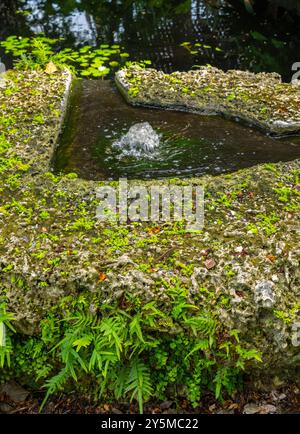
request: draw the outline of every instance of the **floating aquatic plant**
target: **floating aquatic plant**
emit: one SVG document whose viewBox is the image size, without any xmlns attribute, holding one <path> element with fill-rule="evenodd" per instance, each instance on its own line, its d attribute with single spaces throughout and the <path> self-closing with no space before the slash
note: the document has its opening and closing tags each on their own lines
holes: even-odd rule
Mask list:
<svg viewBox="0 0 300 434">
<path fill-rule="evenodd" d="M 68 67 L 75 74 L 82 77 L 91 78 L 102 78 L 107 76 L 126 64 L 130 55 L 122 49 L 120 45 L 116 44 L 110 45 L 106 44 L 102 44 L 98 47 L 94 47 L 86 45 L 76 50 L 69 48 L 60 49 L 64 38 L 56 39 L 49 38 L 42 35 L 30 38 L 26 37 L 19 37 L 14 35 L 9 37 L 4 41 L 0 42 L 0 46 L 4 48 L 6 52 L 13 55 L 15 62 L 15 68 L 22 70 L 28 70 L 46 68 L 49 63 L 61 67 Z M 146 60 L 141 65 L 151 64 L 151 62 Z M 55 72 L 51 69 L 50 73 Z"/>
</svg>

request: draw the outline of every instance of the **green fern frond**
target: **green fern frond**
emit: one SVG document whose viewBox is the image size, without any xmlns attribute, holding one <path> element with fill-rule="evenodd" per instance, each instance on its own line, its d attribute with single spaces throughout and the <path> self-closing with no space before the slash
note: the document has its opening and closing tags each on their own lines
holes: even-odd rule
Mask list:
<svg viewBox="0 0 300 434">
<path fill-rule="evenodd" d="M 102 320 L 99 330 L 108 341 L 108 342 L 114 346 L 117 355 L 119 359 L 123 348 L 123 338 L 122 333 L 124 332 L 124 328 L 127 328 L 125 323 L 120 316 L 113 318 L 106 318 Z"/>
<path fill-rule="evenodd" d="M 13 333 L 15 330 L 11 323 L 14 319 L 13 313 L 7 312 L 5 303 L 1 303 L 0 306 L 0 367 L 3 368 L 6 362 L 9 367 L 10 365 L 10 355 L 12 351 L 12 345 L 11 340 L 7 332 L 7 329 L 10 329 Z"/>
<path fill-rule="evenodd" d="M 234 369 L 229 367 L 224 366 L 218 369 L 213 381 L 215 384 L 215 393 L 216 399 L 222 399 L 222 389 L 224 388 L 231 395 L 236 388 L 237 374 L 237 373 Z"/>
<path fill-rule="evenodd" d="M 130 323 L 129 327 L 130 329 L 130 335 L 132 336 L 136 335 L 137 338 L 142 342 L 144 342 L 144 340 L 141 328 L 141 317 L 140 315 L 136 315 L 132 320 Z"/>
<path fill-rule="evenodd" d="M 0 367 L 3 368 L 5 364 L 6 363 L 9 368 L 10 366 L 10 356 L 12 352 L 12 345 L 11 340 L 9 336 L 5 336 L 5 345 L 0 346 Z"/>
<path fill-rule="evenodd" d="M 50 395 L 58 391 L 62 390 L 65 384 L 69 378 L 69 373 L 67 367 L 64 367 L 58 374 L 52 377 L 48 380 L 47 379 L 46 383 L 44 387 L 48 390 L 47 391 L 46 395 L 40 407 L 40 412 L 41 412 L 45 405 Z"/>
<path fill-rule="evenodd" d="M 1 321 L 0 324 L 0 347 L 5 347 L 6 345 L 6 329 L 5 325 L 3 321 Z"/>
<path fill-rule="evenodd" d="M 89 312 L 83 312 L 79 311 L 81 312 L 76 312 L 74 316 L 66 318 L 65 321 L 70 322 L 72 322 L 74 327 L 79 328 L 79 327 L 84 328 L 91 327 L 95 327 L 97 324 L 98 319 L 97 316 L 93 315 Z"/>
<path fill-rule="evenodd" d="M 76 347 L 76 352 L 79 352 L 81 348 L 87 348 L 91 343 L 93 339 L 93 337 L 90 333 L 89 335 L 85 335 L 81 337 L 80 338 L 75 340 L 72 344 L 73 347 Z"/>
<path fill-rule="evenodd" d="M 152 388 L 149 369 L 142 361 L 137 358 L 131 362 L 128 380 L 127 381 L 127 386 L 125 390 L 125 393 L 131 392 L 131 402 L 134 398 L 138 401 L 140 413 L 143 413 L 143 405 L 145 400 L 149 399 L 152 393 Z"/>
<path fill-rule="evenodd" d="M 124 366 L 123 365 L 119 371 L 118 371 L 114 389 L 114 393 L 117 400 L 118 400 L 123 397 L 124 394 L 126 389 L 128 377 L 129 377 L 129 368 Z"/>
<path fill-rule="evenodd" d="M 209 340 L 207 339 L 202 339 L 204 340 L 200 340 L 194 347 L 187 355 L 185 358 L 185 360 L 187 359 L 193 354 L 198 351 L 203 351 L 208 349 L 210 345 L 209 344 Z"/>
<path fill-rule="evenodd" d="M 209 316 L 201 315 L 203 316 L 197 316 L 186 319 L 185 318 L 184 325 L 185 325 L 190 327 L 195 335 L 199 334 L 198 333 L 202 334 L 206 336 L 213 335 L 215 330 L 215 325 L 216 327 L 215 321 Z"/>
</svg>

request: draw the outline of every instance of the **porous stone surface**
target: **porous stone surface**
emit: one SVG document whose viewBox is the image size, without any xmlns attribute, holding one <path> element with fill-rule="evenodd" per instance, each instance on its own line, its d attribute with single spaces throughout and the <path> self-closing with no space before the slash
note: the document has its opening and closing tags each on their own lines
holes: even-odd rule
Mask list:
<svg viewBox="0 0 300 434">
<path fill-rule="evenodd" d="M 116 84 L 128 102 L 134 105 L 138 105 L 193 112 L 208 115 L 220 114 L 235 120 L 241 120 L 254 125 L 268 132 L 278 135 L 300 131 L 300 85 L 282 82 L 280 75 L 273 73 L 261 73 L 255 74 L 247 71 L 231 70 L 226 72 L 213 67 L 200 67 L 199 69 L 186 72 L 176 72 L 168 74 L 152 69 L 144 69 L 135 65 L 119 71 L 116 75 Z"/>
<path fill-rule="evenodd" d="M 243 347 L 260 351 L 263 362 L 251 361 L 246 370 L 253 381 L 280 384 L 287 379 L 299 380 L 300 347 L 297 338 L 300 310 L 300 243 L 299 222 L 300 194 L 300 161 L 262 165 L 226 175 L 187 179 L 154 181 L 157 185 L 202 185 L 205 190 L 205 225 L 200 233 L 190 233 L 178 222 L 129 222 L 122 224 L 111 221 L 104 222 L 96 219 L 96 188 L 105 185 L 118 186 L 117 182 L 96 182 L 79 179 L 73 174 L 57 176 L 50 172 L 50 162 L 62 118 L 61 114 L 71 77 L 66 73 L 50 75 L 34 72 L 9 72 L 7 88 L 0 93 L 1 118 L 0 123 L 0 297 L 7 300 L 9 310 L 15 314 L 14 326 L 21 335 L 38 335 L 41 320 L 45 319 L 53 306 L 63 299 L 71 300 L 85 295 L 90 313 L 95 315 L 101 305 L 107 304 L 121 308 L 127 297 L 134 297 L 141 303 L 155 302 L 166 314 L 172 310 L 173 296 L 166 288 L 182 288 L 190 304 L 198 311 L 209 311 L 216 320 L 224 337 L 237 328 Z M 170 316 L 170 321 L 158 323 L 155 329 L 171 335 L 178 332 L 181 326 Z M 130 185 L 153 185 L 153 181 L 129 181 Z"/>
<path fill-rule="evenodd" d="M 274 284 L 270 281 L 259 281 L 255 287 L 254 289 L 255 295 L 254 294 L 255 303 L 263 308 L 272 308 L 272 307 L 275 303 L 275 295 L 273 289 Z"/>
</svg>

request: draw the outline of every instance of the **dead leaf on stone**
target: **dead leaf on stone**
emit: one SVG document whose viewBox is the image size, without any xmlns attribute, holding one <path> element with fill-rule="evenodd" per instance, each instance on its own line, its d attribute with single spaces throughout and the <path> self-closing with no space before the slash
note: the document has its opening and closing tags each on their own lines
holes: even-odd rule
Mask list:
<svg viewBox="0 0 300 434">
<path fill-rule="evenodd" d="M 215 267 L 216 265 L 216 264 L 215 260 L 211 258 L 212 259 L 207 259 L 204 263 L 207 269 L 209 270 Z"/>
<path fill-rule="evenodd" d="M 50 75 L 58 71 L 58 69 L 54 63 L 53 62 L 49 62 L 46 67 L 45 70 L 46 73 Z"/>
<path fill-rule="evenodd" d="M 102 272 L 100 272 L 98 276 L 99 277 L 99 281 L 102 282 L 106 280 L 107 278 L 106 274 Z"/>
<path fill-rule="evenodd" d="M 150 227 L 152 228 L 147 228 L 148 233 L 151 234 L 156 234 L 160 232 L 161 230 L 161 228 L 159 227 Z"/>
</svg>

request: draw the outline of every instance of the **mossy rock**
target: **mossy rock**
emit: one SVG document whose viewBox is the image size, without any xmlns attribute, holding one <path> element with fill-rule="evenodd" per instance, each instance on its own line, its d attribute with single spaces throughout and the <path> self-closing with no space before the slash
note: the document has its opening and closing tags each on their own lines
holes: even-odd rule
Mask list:
<svg viewBox="0 0 300 434">
<path fill-rule="evenodd" d="M 130 104 L 185 111 L 207 115 L 221 115 L 236 120 L 241 120 L 273 134 L 279 135 L 300 132 L 300 85 L 282 82 L 280 75 L 273 73 L 261 73 L 255 74 L 247 71 L 231 70 L 226 72 L 213 67 L 202 67 L 196 70 L 185 72 L 176 72 L 168 74 L 152 69 L 145 69 L 138 66 L 133 66 L 120 70 L 116 75 L 116 83 L 122 94 Z"/>
</svg>

